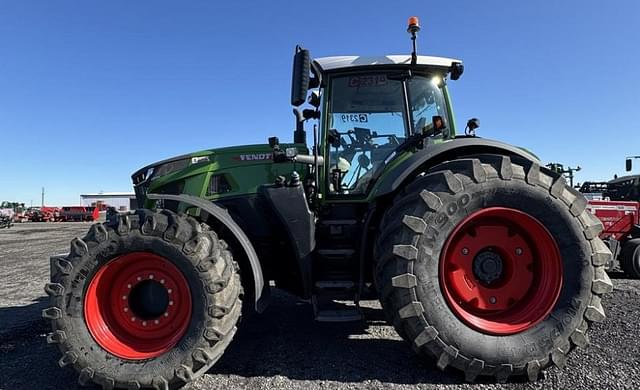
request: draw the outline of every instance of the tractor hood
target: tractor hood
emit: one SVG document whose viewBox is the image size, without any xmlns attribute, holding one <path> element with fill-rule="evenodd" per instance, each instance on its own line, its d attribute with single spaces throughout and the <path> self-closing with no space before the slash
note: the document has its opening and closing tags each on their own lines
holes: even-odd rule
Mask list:
<svg viewBox="0 0 640 390">
<path fill-rule="evenodd" d="M 271 163 L 272 155 L 272 150 L 268 144 L 257 144 L 253 145 L 247 145 L 203 150 L 166 159 L 148 165 L 140 169 L 131 175 L 134 185 L 138 184 L 144 181 L 153 180 L 166 175 L 192 167 L 215 163 L 220 166 L 259 164 Z"/>
<path fill-rule="evenodd" d="M 274 164 L 272 160 L 272 148 L 267 144 L 247 145 L 204 150 L 167 159 L 146 166 L 133 173 L 132 178 L 135 191 L 139 202 L 144 200 L 146 193 L 184 194 L 213 199 L 222 197 L 244 195 L 257 192 L 257 188 L 262 184 L 272 183 L 278 175 L 287 175 L 296 170 L 301 173 L 306 168 L 298 164 L 290 163 Z M 288 144 L 281 147 L 297 147 L 298 153 L 303 154 L 307 152 L 306 146 L 302 144 Z"/>
</svg>

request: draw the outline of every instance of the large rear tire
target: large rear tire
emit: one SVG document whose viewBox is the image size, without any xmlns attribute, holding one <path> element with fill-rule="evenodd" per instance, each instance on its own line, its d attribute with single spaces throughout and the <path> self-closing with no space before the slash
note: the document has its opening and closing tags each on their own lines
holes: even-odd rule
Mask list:
<svg viewBox="0 0 640 390">
<path fill-rule="evenodd" d="M 620 259 L 621 267 L 626 275 L 630 277 L 636 278 L 640 278 L 640 238 L 635 238 L 624 242 L 619 257 Z"/>
<path fill-rule="evenodd" d="M 79 374 L 79 382 L 84 385 L 94 382 L 105 389 L 120 388 L 135 388 L 173 389 L 190 382 L 205 372 L 219 359 L 235 333 L 242 309 L 242 290 L 238 269 L 225 243 L 205 225 L 190 217 L 167 211 L 138 210 L 134 213 L 118 216 L 103 224 L 95 224 L 83 239 L 72 240 L 70 254 L 54 263 L 55 272 L 44 290 L 50 295 L 51 307 L 43 311 L 43 316 L 51 321 L 53 332 L 48 335 L 47 342 L 58 345 L 61 351 L 60 366 L 72 366 Z"/>
<path fill-rule="evenodd" d="M 588 345 L 587 330 L 592 322 L 605 320 L 600 297 L 613 288 L 604 268 L 612 254 L 598 237 L 602 228 L 600 222 L 587 211 L 584 197 L 568 186 L 562 177 L 527 160 L 499 155 L 479 155 L 440 164 L 418 177 L 399 194 L 381 222 L 381 232 L 375 252 L 377 284 L 381 291 L 381 302 L 388 319 L 400 334 L 419 354 L 434 357 L 440 370 L 450 366 L 464 372 L 467 381 L 474 381 L 479 375 L 490 376 L 501 382 L 514 375 L 526 375 L 531 380 L 537 379 L 540 371 L 553 364 L 562 367 L 570 350 Z"/>
</svg>

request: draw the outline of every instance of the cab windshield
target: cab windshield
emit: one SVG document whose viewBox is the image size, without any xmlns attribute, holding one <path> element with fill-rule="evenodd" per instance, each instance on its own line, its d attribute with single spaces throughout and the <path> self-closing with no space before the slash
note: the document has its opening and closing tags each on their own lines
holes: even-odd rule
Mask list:
<svg viewBox="0 0 640 390">
<path fill-rule="evenodd" d="M 413 132 L 430 132 L 432 125 L 432 117 L 438 115 L 447 119 L 445 103 L 441 87 L 431 77 L 417 76 L 404 80 L 387 73 L 341 76 L 332 79 L 329 106 L 329 153 L 330 169 L 329 193 L 334 194 L 362 194 L 366 193 L 374 173 L 385 161 Z M 440 133 L 432 137 L 443 137 Z"/>
</svg>

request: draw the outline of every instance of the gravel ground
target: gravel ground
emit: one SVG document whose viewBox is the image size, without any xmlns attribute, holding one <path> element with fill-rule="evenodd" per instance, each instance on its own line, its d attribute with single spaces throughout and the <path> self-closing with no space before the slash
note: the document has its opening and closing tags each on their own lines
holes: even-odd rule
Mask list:
<svg viewBox="0 0 640 390">
<path fill-rule="evenodd" d="M 443 389 L 448 388 L 499 389 L 593 389 L 597 388 L 640 389 L 640 349 L 638 315 L 640 311 L 640 280 L 627 280 L 613 273 L 614 290 L 605 302 L 608 320 L 596 325 L 590 334 L 592 343 L 586 350 L 572 353 L 565 370 L 550 369 L 542 380 L 532 383 L 517 381 L 503 385 L 487 383 L 467 384 L 457 372 L 439 372 L 433 362 L 419 360 L 384 320 L 376 301 L 364 301 L 366 322 L 337 324 L 317 323 L 312 320 L 310 306 L 285 293 L 275 291 L 271 305 L 265 313 L 244 319 L 239 331 L 229 349 L 213 369 L 193 384 L 193 389 L 365 389 L 394 388 Z M 80 223 L 33 223 L 0 230 L 0 369 L 0 389 L 77 389 L 76 376 L 71 370 L 58 368 L 56 362 L 59 357 L 57 349 L 46 345 L 47 325 L 40 318 L 40 311 L 47 306 L 43 287 L 49 275 L 48 255 L 65 252 L 72 237 L 84 235 L 90 224 Z"/>
</svg>

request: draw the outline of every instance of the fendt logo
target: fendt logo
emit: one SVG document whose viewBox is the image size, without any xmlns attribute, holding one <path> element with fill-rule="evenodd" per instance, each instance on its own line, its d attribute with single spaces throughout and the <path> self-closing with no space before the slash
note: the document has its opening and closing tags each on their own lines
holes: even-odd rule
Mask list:
<svg viewBox="0 0 640 390">
<path fill-rule="evenodd" d="M 272 154 L 270 153 L 259 153 L 255 154 L 244 154 L 233 157 L 234 160 L 243 161 L 258 161 L 271 160 L 272 158 Z"/>
</svg>

